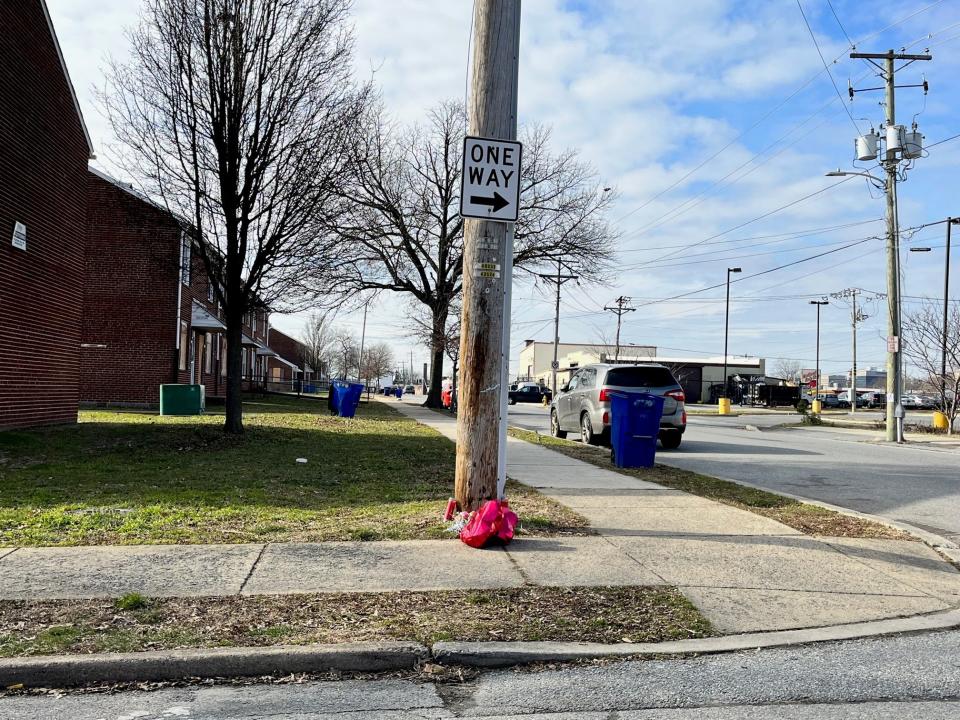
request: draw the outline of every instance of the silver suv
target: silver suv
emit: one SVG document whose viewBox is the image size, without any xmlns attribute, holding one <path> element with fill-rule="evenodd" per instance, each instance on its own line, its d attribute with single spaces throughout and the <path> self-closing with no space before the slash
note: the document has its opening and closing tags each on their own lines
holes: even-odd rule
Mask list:
<svg viewBox="0 0 960 720">
<path fill-rule="evenodd" d="M 609 391 L 619 390 L 648 393 L 665 397 L 659 437 L 662 446 L 668 450 L 679 447 L 686 426 L 685 397 L 683 390 L 668 368 L 659 364 L 622 365 L 616 364 L 590 364 L 577 370 L 568 383 L 560 389 L 551 404 L 551 430 L 554 437 L 565 438 L 568 432 L 579 432 L 583 442 L 596 445 L 608 443 L 611 421 Z"/>
</svg>

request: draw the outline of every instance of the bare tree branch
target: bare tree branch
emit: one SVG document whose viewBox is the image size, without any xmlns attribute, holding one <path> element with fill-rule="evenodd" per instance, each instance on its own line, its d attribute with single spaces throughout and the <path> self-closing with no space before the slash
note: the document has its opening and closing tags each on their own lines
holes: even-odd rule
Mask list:
<svg viewBox="0 0 960 720">
<path fill-rule="evenodd" d="M 426 125 L 404 130 L 390 125 L 380 108 L 366 115 L 365 130 L 353 142 L 349 181 L 344 185 L 336 208 L 324 218 L 322 234 L 332 239 L 325 257 L 338 257 L 336 268 L 320 264 L 312 277 L 330 305 L 338 306 L 371 290 L 389 290 L 406 295 L 426 313 L 413 316 L 428 327 L 423 334 L 430 344 L 433 367 L 427 406 L 440 407 L 440 387 L 452 308 L 461 293 L 463 268 L 463 222 L 458 213 L 465 114 L 461 103 L 445 102 L 431 112 Z M 514 263 L 517 270 L 533 272 L 562 255 L 566 264 L 587 280 L 607 278 L 615 235 L 603 218 L 616 194 L 599 186 L 593 171 L 570 150 L 554 156 L 549 150 L 549 132 L 537 126 L 523 132 L 524 156 L 522 165 L 520 218 L 516 226 Z"/>
<path fill-rule="evenodd" d="M 350 144 L 367 101 L 369 87 L 356 87 L 351 78 L 352 39 L 348 25 L 349 0 L 145 0 L 140 26 L 130 34 L 132 55 L 128 63 L 112 63 L 102 100 L 122 148 L 119 161 L 149 195 L 163 202 L 195 236 L 205 268 L 225 309 L 228 349 L 226 430 L 242 432 L 240 385 L 242 315 L 252 309 L 291 310 L 304 295 L 306 262 L 314 261 L 322 247 L 316 232 L 315 215 L 335 193 L 350 159 L 343 149 Z"/>
</svg>

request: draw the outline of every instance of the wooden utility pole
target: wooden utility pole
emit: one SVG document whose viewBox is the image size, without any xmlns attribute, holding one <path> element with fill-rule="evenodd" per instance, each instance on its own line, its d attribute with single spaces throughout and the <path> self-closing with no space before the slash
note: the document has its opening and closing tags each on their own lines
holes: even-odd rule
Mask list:
<svg viewBox="0 0 960 720">
<path fill-rule="evenodd" d="M 902 372 L 899 235 L 897 192 L 898 167 L 901 160 L 902 138 L 897 138 L 895 146 L 890 144 L 891 132 L 898 132 L 895 110 L 895 89 L 896 60 L 907 61 L 907 65 L 917 61 L 928 61 L 933 58 L 928 54 L 913 54 L 897 53 L 892 49 L 885 53 L 869 53 L 851 52 L 851 59 L 865 59 L 878 68 L 884 81 L 887 137 L 887 147 L 880 164 L 884 167 L 887 176 L 884 188 L 886 194 L 887 248 L 886 270 L 888 310 L 887 317 L 887 340 L 888 344 L 886 368 L 886 441 L 903 442 Z M 925 82 L 920 85 L 911 85 L 899 87 L 923 87 L 926 93 L 927 87 Z"/>
<path fill-rule="evenodd" d="M 619 361 L 620 343 L 620 337 L 622 316 L 626 313 L 635 311 L 635 308 L 629 307 L 628 304 L 632 298 L 621 296 L 615 300 L 617 306 L 606 306 L 604 310 L 614 312 L 617 316 L 616 346 L 614 363 Z"/>
<path fill-rule="evenodd" d="M 548 274 L 539 274 L 540 278 L 552 283 L 556 284 L 555 323 L 554 343 L 553 352 L 553 358 L 551 366 L 552 373 L 551 390 L 553 396 L 556 396 L 557 390 L 557 372 L 559 367 L 558 358 L 559 334 L 559 322 L 561 291 L 561 286 L 566 282 L 570 280 L 577 280 L 578 276 L 570 274 L 566 275 L 561 274 L 562 268 L 562 261 L 559 257 L 557 260 L 557 271 L 556 275 Z"/>
<path fill-rule="evenodd" d="M 460 370 L 455 495 L 462 509 L 474 509 L 485 499 L 497 497 L 503 490 L 498 475 L 505 475 L 505 426 L 509 352 L 509 293 L 512 280 L 513 246 L 513 223 L 467 218 L 464 231 L 463 278 L 463 302 L 460 345 Z M 517 98 L 520 10 L 520 0 L 476 0 L 474 9 L 471 95 L 469 105 L 469 136 L 515 141 L 517 128 Z M 477 267 L 491 262 L 500 264 L 500 272 L 494 277 L 482 276 Z"/>
</svg>

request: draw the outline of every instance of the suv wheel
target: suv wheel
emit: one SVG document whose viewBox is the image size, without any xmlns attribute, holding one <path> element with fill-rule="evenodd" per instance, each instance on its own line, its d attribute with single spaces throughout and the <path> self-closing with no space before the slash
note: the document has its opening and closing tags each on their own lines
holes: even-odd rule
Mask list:
<svg viewBox="0 0 960 720">
<path fill-rule="evenodd" d="M 581 415 L 580 427 L 581 429 L 581 439 L 584 444 L 595 445 L 599 444 L 602 438 L 594 433 L 588 412 Z"/>
<path fill-rule="evenodd" d="M 550 423 L 552 436 L 557 438 L 564 439 L 567 435 L 567 431 L 562 430 L 559 425 L 558 416 L 556 410 L 551 410 L 551 421 Z"/>
<path fill-rule="evenodd" d="M 679 431 L 668 431 L 666 432 L 661 432 L 660 439 L 661 444 L 664 449 L 676 449 L 681 445 L 682 435 Z"/>
</svg>

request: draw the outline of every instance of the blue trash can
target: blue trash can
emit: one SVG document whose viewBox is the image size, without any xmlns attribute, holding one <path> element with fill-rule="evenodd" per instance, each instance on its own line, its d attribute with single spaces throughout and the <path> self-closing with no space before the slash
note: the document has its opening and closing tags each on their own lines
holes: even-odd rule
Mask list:
<svg viewBox="0 0 960 720">
<path fill-rule="evenodd" d="M 341 381 L 335 381 L 332 388 L 334 409 L 340 417 L 353 418 L 360 400 L 362 393 L 364 387 L 362 383 L 353 383 Z"/>
<path fill-rule="evenodd" d="M 656 448 L 664 402 L 664 397 L 645 393 L 618 391 L 610 391 L 611 401 L 611 458 L 616 466 L 621 468 L 638 467 L 654 467 Z"/>
<path fill-rule="evenodd" d="M 403 394 L 403 387 L 399 386 L 398 385 L 395 389 L 395 396 L 397 399 L 401 399 Z"/>
</svg>

